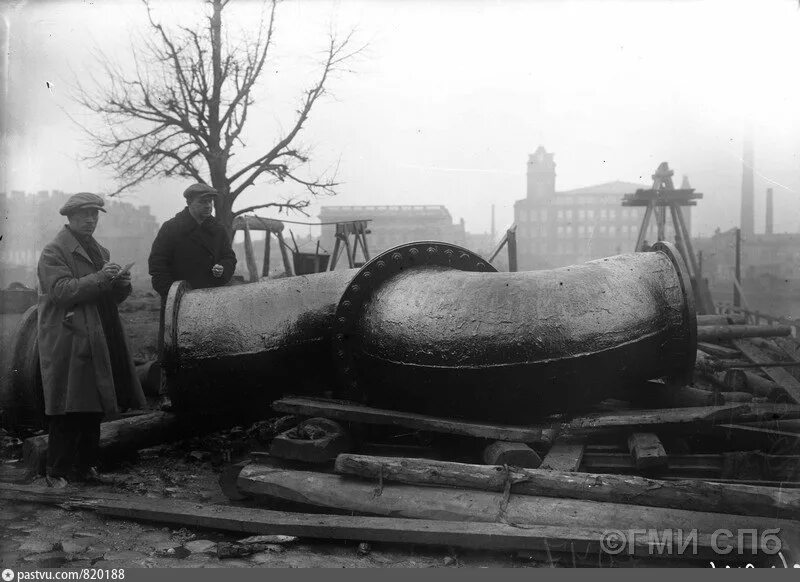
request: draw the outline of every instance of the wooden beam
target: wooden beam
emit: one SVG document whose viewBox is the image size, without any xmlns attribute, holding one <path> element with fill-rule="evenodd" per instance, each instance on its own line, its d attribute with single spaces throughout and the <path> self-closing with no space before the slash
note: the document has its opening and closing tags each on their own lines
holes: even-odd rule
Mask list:
<svg viewBox="0 0 800 582">
<path fill-rule="evenodd" d="M 245 260 L 250 282 L 254 282 L 258 280 L 258 272 L 255 260 L 255 256 L 250 229 L 247 222 L 244 222 L 244 240 Z"/>
<path fill-rule="evenodd" d="M 756 337 L 783 337 L 790 336 L 792 332 L 792 327 L 785 325 L 720 325 L 716 326 L 698 326 L 697 331 L 697 340 L 703 342 Z"/>
<path fill-rule="evenodd" d="M 698 349 L 714 357 L 724 359 L 733 359 L 737 358 L 742 354 L 737 350 L 704 342 L 698 342 Z M 718 326 L 723 324 L 714 324 Z"/>
<path fill-rule="evenodd" d="M 613 521 L 596 528 L 528 525 L 523 528 L 499 523 L 483 523 L 394 518 L 327 515 L 274 511 L 256 508 L 209 504 L 169 499 L 157 499 L 107 494 L 97 495 L 0 484 L 0 498 L 20 502 L 68 505 L 75 509 L 89 510 L 110 517 L 168 524 L 174 526 L 198 527 L 241 534 L 267 535 L 272 534 L 292 535 L 305 538 L 330 539 L 461 547 L 473 549 L 502 551 L 523 549 L 549 551 L 559 547 L 570 548 L 582 553 L 600 553 L 604 532 L 615 525 Z M 699 534 L 698 539 L 698 553 L 691 558 L 720 560 L 713 551 L 710 534 Z M 668 555 L 652 551 L 652 544 L 644 537 L 634 537 L 632 554 L 643 557 Z M 751 551 L 749 546 L 739 548 L 737 540 L 733 539 L 734 555 L 741 551 Z"/>
<path fill-rule="evenodd" d="M 779 385 L 785 390 L 792 402 L 796 403 L 800 403 L 800 382 L 796 379 L 786 370 L 778 367 L 764 367 L 762 369 L 766 375 Z M 763 350 L 755 345 L 751 342 L 742 340 L 733 340 L 734 346 L 743 353 L 747 359 L 754 363 L 777 363 Z"/>
<path fill-rule="evenodd" d="M 263 259 L 262 266 L 262 277 L 268 277 L 269 271 L 270 260 L 271 240 L 272 236 L 270 232 L 266 232 L 265 237 L 265 242 Z"/>
<path fill-rule="evenodd" d="M 306 398 L 284 398 L 273 403 L 271 408 L 282 413 L 313 417 L 321 417 L 348 422 L 406 427 L 411 429 L 484 438 L 494 440 L 528 443 L 538 442 L 542 439 L 541 429 L 521 426 L 469 422 L 391 410 L 380 409 L 347 403 Z"/>
<path fill-rule="evenodd" d="M 718 406 L 652 409 L 646 410 L 626 410 L 613 413 L 600 413 L 575 418 L 564 426 L 565 430 L 572 431 L 600 428 L 613 428 L 656 427 L 662 425 L 691 425 L 699 423 L 712 424 L 722 422 L 727 422 L 750 410 L 746 405 L 727 405 Z"/>
<path fill-rule="evenodd" d="M 648 201 L 646 210 L 644 214 L 641 226 L 639 231 L 635 248 L 636 253 L 642 251 L 644 241 L 646 240 L 646 236 L 649 225 L 654 209 L 654 204 Z"/>
<path fill-rule="evenodd" d="M 768 487 L 747 487 L 716 484 L 692 480 L 672 482 L 628 475 L 594 474 L 511 467 L 488 466 L 409 458 L 374 457 L 362 455 L 342 454 L 336 460 L 337 473 L 416 485 L 432 485 L 501 492 L 510 484 L 510 493 L 515 494 L 574 499 L 689 510 L 702 509 L 709 512 L 800 519 L 800 491 Z"/>
<path fill-rule="evenodd" d="M 695 529 L 705 534 L 720 529 L 764 528 L 764 517 L 736 515 L 613 503 L 523 495 L 505 495 L 501 493 L 467 489 L 399 484 L 385 481 L 376 483 L 333 474 L 278 469 L 248 465 L 243 468 L 237 482 L 241 492 L 252 495 L 269 497 L 347 512 L 419 519 L 436 519 L 445 521 L 490 522 L 504 521 L 515 524 L 524 529 L 531 525 L 547 525 L 583 528 L 622 529 Z M 770 519 L 769 527 L 795 528 L 795 522 Z"/>
<path fill-rule="evenodd" d="M 558 438 L 548 452 L 539 468 L 550 470 L 564 472 L 573 472 L 578 471 L 581 464 L 584 453 L 585 447 L 584 443 L 568 442 Z"/>
<path fill-rule="evenodd" d="M 346 255 L 348 260 L 348 265 L 350 269 L 354 268 L 355 264 L 355 258 L 353 249 L 352 249 L 348 235 L 343 235 L 341 240 L 344 246 Z"/>
<path fill-rule="evenodd" d="M 288 255 L 287 250 L 288 246 L 281 232 L 275 232 L 281 254 L 284 266 L 286 276 L 293 276 L 294 274 L 291 262 Z"/>
<path fill-rule="evenodd" d="M 284 229 L 284 223 L 279 220 L 250 215 L 240 215 L 234 218 L 232 225 L 232 230 L 235 231 L 244 229 L 246 225 L 250 230 L 259 231 L 264 231 L 274 233 L 282 232 Z"/>
<path fill-rule="evenodd" d="M 113 458 L 138 449 L 166 442 L 185 434 L 191 423 L 179 423 L 179 418 L 171 413 L 159 411 L 102 423 L 100 430 L 100 457 Z M 31 473 L 44 474 L 49 441 L 47 434 L 26 439 L 23 443 L 23 462 Z"/>
<path fill-rule="evenodd" d="M 792 455 L 770 455 L 753 451 L 743 453 L 668 455 L 669 475 L 679 478 L 709 478 L 732 477 L 725 474 L 727 467 L 733 467 L 738 463 L 741 467 L 758 466 L 760 473 L 755 479 L 796 481 L 795 471 L 800 457 Z M 581 466 L 583 471 L 599 473 L 629 474 L 636 471 L 634 461 L 628 453 L 616 452 L 585 452 Z"/>
<path fill-rule="evenodd" d="M 635 466 L 638 470 L 661 469 L 668 467 L 669 464 L 666 452 L 658 436 L 652 433 L 632 433 L 628 439 L 628 447 Z"/>
<path fill-rule="evenodd" d="M 785 437 L 793 439 L 800 439 L 800 432 L 792 432 L 769 428 L 739 424 L 723 424 L 718 426 L 719 429 L 733 430 L 738 431 L 747 432 L 760 435 L 775 437 Z"/>
<path fill-rule="evenodd" d="M 537 468 L 542 464 L 542 460 L 536 452 L 524 443 L 520 443 L 500 441 L 495 441 L 486 447 L 483 452 L 482 457 L 485 464 L 490 465 L 507 465 L 516 467 L 533 468 Z"/>
</svg>

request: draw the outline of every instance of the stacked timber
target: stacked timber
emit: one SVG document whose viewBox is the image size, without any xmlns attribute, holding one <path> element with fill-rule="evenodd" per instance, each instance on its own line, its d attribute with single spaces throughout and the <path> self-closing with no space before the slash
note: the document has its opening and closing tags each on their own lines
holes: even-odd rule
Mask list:
<svg viewBox="0 0 800 582">
<path fill-rule="evenodd" d="M 795 449 L 769 450 L 748 432 L 747 448 L 735 449 L 740 427 L 757 429 L 780 422 L 785 434 L 793 434 L 796 444 L 800 439 L 800 405 L 789 402 L 743 402 L 712 404 L 691 386 L 674 386 L 661 382 L 649 382 L 640 387 L 648 395 L 626 408 L 610 405 L 600 411 L 570 418 L 556 417 L 534 425 L 508 425 L 473 422 L 380 409 L 350 402 L 295 397 L 277 400 L 272 407 L 283 414 L 334 419 L 362 436 L 353 440 L 353 452 L 338 454 L 332 469 L 283 463 L 278 457 L 258 457 L 237 469 L 230 483 L 238 498 L 258 504 L 278 501 L 303 512 L 340 513 L 384 518 L 467 524 L 471 527 L 509 525 L 522 529 L 553 528 L 568 532 L 573 546 L 582 534 L 605 530 L 696 531 L 703 540 L 721 529 L 779 529 L 785 533 L 780 542 L 787 552 L 796 548 L 800 513 L 800 457 Z M 379 429 L 378 434 L 428 434 L 431 448 L 390 446 L 368 441 L 370 427 Z M 446 448 L 435 447 L 438 437 L 473 442 L 471 462 L 456 462 Z M 661 408 L 641 408 L 641 403 L 668 402 Z M 551 553 L 559 552 L 555 539 L 544 542 Z M 762 548 L 752 548 L 760 559 L 770 560 Z M 736 547 L 733 555 L 749 550 Z"/>
</svg>

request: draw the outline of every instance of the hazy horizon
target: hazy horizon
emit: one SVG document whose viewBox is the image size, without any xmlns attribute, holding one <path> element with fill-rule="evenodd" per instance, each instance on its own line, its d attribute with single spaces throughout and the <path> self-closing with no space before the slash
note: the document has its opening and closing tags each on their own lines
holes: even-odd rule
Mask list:
<svg viewBox="0 0 800 582">
<path fill-rule="evenodd" d="M 332 96 L 318 103 L 301 137 L 302 143 L 313 147 L 312 172 L 339 166 L 340 196 L 315 200 L 307 219 L 296 213 L 290 219 L 316 221 L 320 205 L 442 204 L 473 233 L 489 232 L 491 203 L 497 206 L 497 228 L 500 233 L 513 221 L 513 202 L 525 196 L 526 157 L 540 145 L 555 153 L 558 191 L 620 180 L 648 185 L 659 162 L 668 161 L 678 184 L 684 174 L 704 197 L 693 214 L 694 235 L 706 235 L 738 224 L 743 127 L 751 121 L 755 137 L 756 232 L 763 232 L 765 188 L 775 188 L 775 232 L 800 231 L 800 167 L 800 112 L 793 102 L 800 83 L 792 65 L 800 52 L 800 12 L 794 0 L 669 2 L 665 1 L 522 1 L 384 2 L 294 0 L 279 5 L 275 59 L 257 92 L 246 143 L 253 153 L 269 147 L 278 129 L 287 125 L 303 87 L 314 78 L 315 62 L 331 24 L 343 32 L 356 25 L 359 40 L 370 46 L 355 65 L 356 72 L 331 80 Z M 138 2 L 100 3 L 27 1 L 7 11 L 11 32 L 9 104 L 13 121 L 7 190 L 111 191 L 115 182 L 106 170 L 89 168 L 80 158 L 90 152 L 69 115 L 86 121 L 72 100 L 71 80 L 99 74 L 90 51 L 97 49 L 124 63 L 130 60 L 131 33 L 145 28 L 145 11 Z M 188 181 L 149 181 L 121 199 L 136 204 L 148 204 L 161 222 L 183 207 L 181 193 Z M 155 2 L 165 23 L 191 24 L 203 13 L 200 1 Z M 299 192 L 297 188 L 259 183 L 237 201 L 235 209 Z M 246 29 L 261 3 L 233 1 L 228 31 Z"/>
</svg>

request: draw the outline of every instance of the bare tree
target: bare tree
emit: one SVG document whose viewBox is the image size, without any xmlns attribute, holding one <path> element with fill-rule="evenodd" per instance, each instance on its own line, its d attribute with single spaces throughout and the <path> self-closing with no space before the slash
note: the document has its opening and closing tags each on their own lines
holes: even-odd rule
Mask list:
<svg viewBox="0 0 800 582">
<path fill-rule="evenodd" d="M 149 0 L 143 0 L 152 34 L 133 49 L 135 67 L 129 72 L 100 53 L 99 61 L 104 70 L 103 84 L 96 82 L 90 90 L 78 84 L 78 102 L 102 118 L 102 130 L 83 126 L 96 150 L 90 158 L 95 164 L 112 168 L 120 183 L 112 196 L 155 177 L 183 177 L 210 184 L 221 194 L 216 204 L 217 216 L 230 231 L 234 216 L 261 208 L 276 207 L 280 210 L 303 210 L 310 202 L 309 195 L 336 194 L 336 173 L 303 179 L 297 172 L 309 159 L 308 152 L 296 143 L 313 107 L 326 92 L 326 85 L 334 74 L 346 71 L 348 64 L 364 47 L 353 48 L 353 31 L 341 39 L 331 32 L 327 40 L 326 52 L 315 80 L 304 92 L 290 128 L 277 136 L 272 147 L 235 165 L 231 160 L 244 158 L 242 137 L 254 99 L 252 91 L 271 55 L 278 0 L 265 0 L 255 37 L 246 43 L 232 44 L 223 36 L 223 12 L 231 0 L 205 0 L 209 10 L 206 23 L 196 29 L 181 26 L 171 31 L 154 18 Z M 236 198 L 259 179 L 294 182 L 303 188 L 304 194 L 280 201 L 271 201 L 235 211 L 233 207 Z"/>
</svg>

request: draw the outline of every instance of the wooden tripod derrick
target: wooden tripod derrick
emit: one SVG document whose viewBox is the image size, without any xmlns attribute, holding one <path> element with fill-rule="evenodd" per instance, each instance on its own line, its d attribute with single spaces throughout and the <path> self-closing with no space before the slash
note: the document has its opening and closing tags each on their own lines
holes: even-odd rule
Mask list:
<svg viewBox="0 0 800 582">
<path fill-rule="evenodd" d="M 332 256 L 329 266 L 330 271 L 335 270 L 337 263 L 342 251 L 345 249 L 349 268 L 357 267 L 356 254 L 360 244 L 363 258 L 362 264 L 370 260 L 370 256 L 367 241 L 366 235 L 370 233 L 368 226 L 370 219 L 362 220 L 345 221 L 336 223 L 335 240 Z M 352 244 L 349 238 L 353 237 Z"/>
<path fill-rule="evenodd" d="M 675 234 L 675 243 L 687 266 L 695 290 L 697 310 L 701 313 L 714 313 L 713 302 L 705 282 L 701 280 L 701 275 L 689 232 L 681 208 L 687 206 L 697 206 L 696 200 L 703 198 L 703 194 L 695 192 L 692 188 L 675 189 L 673 181 L 674 171 L 670 169 L 667 162 L 662 162 L 652 176 L 653 184 L 651 189 L 639 189 L 635 193 L 623 195 L 622 206 L 645 207 L 644 217 L 638 234 L 635 251 L 639 252 L 645 250 L 646 236 L 651 220 L 655 220 L 657 231 L 657 241 L 666 240 L 667 213 L 669 212 Z"/>
<path fill-rule="evenodd" d="M 267 277 L 269 271 L 271 238 L 273 234 L 277 239 L 287 277 L 293 275 L 292 265 L 287 250 L 288 246 L 283 237 L 284 223 L 279 220 L 256 216 L 244 215 L 235 217 L 233 224 L 233 231 L 234 237 L 238 230 L 243 230 L 246 235 L 245 250 L 249 258 L 253 255 L 252 245 L 249 234 L 250 231 L 265 231 L 265 244 L 261 277 Z M 248 266 L 251 282 L 258 279 L 258 275 L 254 265 L 248 259 Z"/>
</svg>

